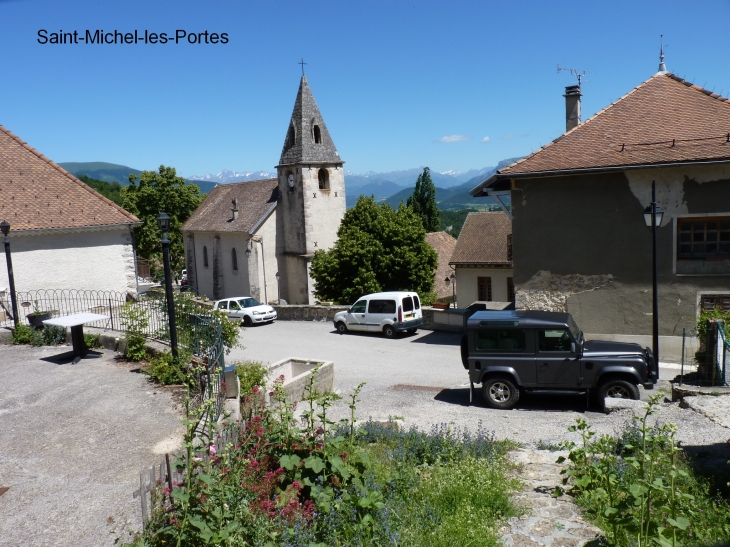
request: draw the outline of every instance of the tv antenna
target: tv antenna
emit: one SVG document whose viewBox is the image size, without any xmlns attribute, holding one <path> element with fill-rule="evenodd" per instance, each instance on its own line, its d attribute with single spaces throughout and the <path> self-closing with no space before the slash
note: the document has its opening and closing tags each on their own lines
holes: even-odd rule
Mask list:
<svg viewBox="0 0 730 547">
<path fill-rule="evenodd" d="M 580 86 L 582 81 L 583 77 L 589 74 L 593 74 L 594 72 L 581 69 L 570 68 L 562 67 L 558 64 L 557 69 L 557 73 L 564 72 L 569 72 L 571 75 L 576 77 L 578 81 L 578 86 Z"/>
</svg>

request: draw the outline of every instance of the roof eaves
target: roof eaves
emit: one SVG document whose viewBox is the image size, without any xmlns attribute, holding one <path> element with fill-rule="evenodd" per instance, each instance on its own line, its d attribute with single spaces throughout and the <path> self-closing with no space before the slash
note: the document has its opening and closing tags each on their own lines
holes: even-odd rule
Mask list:
<svg viewBox="0 0 730 547">
<path fill-rule="evenodd" d="M 257 231 L 269 217 L 275 209 L 279 201 L 275 201 L 271 206 L 264 214 L 252 227 L 249 233 L 253 236 Z"/>
</svg>

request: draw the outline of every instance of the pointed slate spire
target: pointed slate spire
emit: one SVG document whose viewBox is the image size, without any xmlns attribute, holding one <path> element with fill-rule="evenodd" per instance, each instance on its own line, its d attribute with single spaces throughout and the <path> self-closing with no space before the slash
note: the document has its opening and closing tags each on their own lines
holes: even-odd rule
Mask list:
<svg viewBox="0 0 730 547">
<path fill-rule="evenodd" d="M 302 76 L 294 107 L 279 163 L 281 165 L 317 163 L 333 163 L 340 164 L 344 163 L 340 157 L 331 138 L 312 93 L 308 85 L 306 77 Z"/>
</svg>

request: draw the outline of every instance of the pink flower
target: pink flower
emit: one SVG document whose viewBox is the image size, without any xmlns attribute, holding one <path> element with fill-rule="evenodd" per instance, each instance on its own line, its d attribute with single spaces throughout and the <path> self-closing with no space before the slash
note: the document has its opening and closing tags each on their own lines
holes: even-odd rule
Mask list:
<svg viewBox="0 0 730 547">
<path fill-rule="evenodd" d="M 211 456 L 215 456 L 217 452 L 216 450 L 216 446 L 213 444 L 212 443 L 209 447 L 209 453 Z"/>
</svg>

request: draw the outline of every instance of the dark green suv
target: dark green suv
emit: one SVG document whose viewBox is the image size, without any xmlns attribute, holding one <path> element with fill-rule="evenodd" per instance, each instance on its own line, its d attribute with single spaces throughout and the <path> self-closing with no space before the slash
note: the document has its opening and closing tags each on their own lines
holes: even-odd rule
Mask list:
<svg viewBox="0 0 730 547">
<path fill-rule="evenodd" d="M 539 311 L 479 311 L 468 318 L 461 348 L 463 366 L 468 369 L 471 384 L 481 384 L 484 400 L 491 408 L 506 409 L 514 407 L 520 397 L 520 391 L 585 394 L 594 395 L 602 402 L 607 397 L 639 399 L 639 384 L 650 390 L 658 380 L 659 372 L 650 349 L 631 343 L 586 340 L 570 314 Z"/>
</svg>

